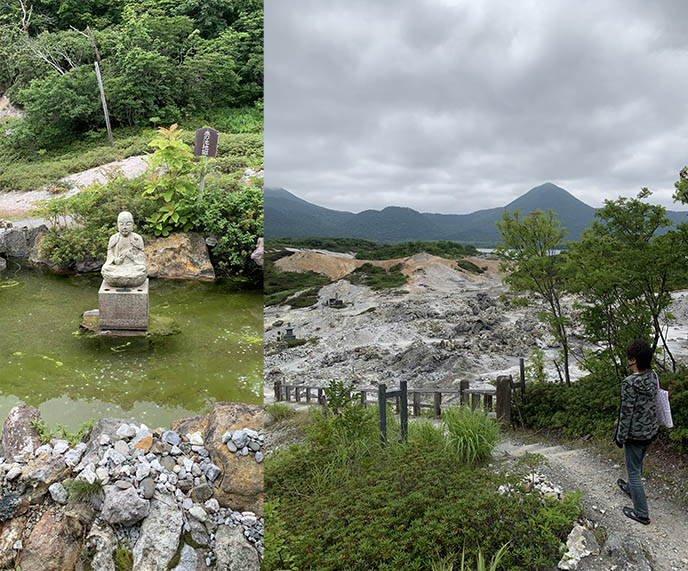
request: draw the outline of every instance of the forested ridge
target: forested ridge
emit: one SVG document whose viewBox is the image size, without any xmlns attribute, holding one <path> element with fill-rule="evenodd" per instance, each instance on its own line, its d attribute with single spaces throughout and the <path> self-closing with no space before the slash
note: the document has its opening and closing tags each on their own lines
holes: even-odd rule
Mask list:
<svg viewBox="0 0 688 571">
<path fill-rule="evenodd" d="M 98 58 L 112 127 L 159 126 L 211 109 L 262 105 L 263 87 L 263 3 L 255 0 L 136 0 L 10 0 L 0 5 L 0 91 L 8 96 L 12 104 L 23 108 L 26 115 L 23 119 L 5 120 L 5 137 L 12 147 L 35 151 L 52 146 L 79 135 L 105 127 L 94 64 Z"/>
</svg>

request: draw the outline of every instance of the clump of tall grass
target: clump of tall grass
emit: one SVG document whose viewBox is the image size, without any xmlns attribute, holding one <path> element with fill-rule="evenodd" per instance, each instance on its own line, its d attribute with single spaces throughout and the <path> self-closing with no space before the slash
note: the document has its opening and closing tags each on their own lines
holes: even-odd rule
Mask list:
<svg viewBox="0 0 688 571">
<path fill-rule="evenodd" d="M 467 566 L 465 558 L 465 551 L 461 553 L 460 563 L 460 567 L 457 567 L 456 556 L 449 556 L 438 561 L 431 563 L 431 571 L 469 571 L 472 569 Z M 497 551 L 488 564 L 483 556 L 482 551 L 478 551 L 476 571 L 497 571 L 508 545 L 508 542 Z"/>
<path fill-rule="evenodd" d="M 282 403 L 275 403 L 270 405 L 265 408 L 265 411 L 269 416 L 271 423 L 276 423 L 281 421 L 293 417 L 296 413 L 295 409 L 286 404 Z"/>
<path fill-rule="evenodd" d="M 491 453 L 499 439 L 499 426 L 496 421 L 478 409 L 473 409 L 467 406 L 454 406 L 444 410 L 443 417 L 448 433 L 448 445 L 464 463 L 472 465 L 490 457 Z"/>
</svg>

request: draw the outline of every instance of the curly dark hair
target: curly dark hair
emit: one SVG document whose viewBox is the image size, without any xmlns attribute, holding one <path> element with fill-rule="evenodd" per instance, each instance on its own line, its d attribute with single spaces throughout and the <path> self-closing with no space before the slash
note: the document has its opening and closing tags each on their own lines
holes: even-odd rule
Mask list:
<svg viewBox="0 0 688 571">
<path fill-rule="evenodd" d="M 626 350 L 626 354 L 627 358 L 634 358 L 639 371 L 644 371 L 650 368 L 653 355 L 653 350 L 650 345 L 650 344 L 643 340 L 636 339 L 629 344 Z"/>
</svg>

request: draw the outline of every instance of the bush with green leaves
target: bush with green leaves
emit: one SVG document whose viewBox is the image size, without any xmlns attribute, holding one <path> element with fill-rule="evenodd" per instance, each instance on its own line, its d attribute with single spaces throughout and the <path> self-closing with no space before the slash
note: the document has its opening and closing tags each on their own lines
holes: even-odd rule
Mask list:
<svg viewBox="0 0 688 571">
<path fill-rule="evenodd" d="M 148 144 L 156 150 L 148 158 L 148 170 L 143 195 L 154 202 L 157 209 L 146 221 L 149 228 L 155 236 L 167 236 L 172 232 L 177 230 L 187 232 L 199 224 L 197 202 L 199 194 L 200 164 L 195 162 L 190 147 L 181 140 L 182 130 L 174 123 L 169 129 L 160 127 L 157 136 Z"/>
<path fill-rule="evenodd" d="M 223 272 L 263 277 L 260 268 L 249 258 L 256 247 L 258 238 L 263 235 L 263 193 L 261 184 L 240 184 L 236 178 L 229 180 L 229 184 L 221 184 L 227 177 L 217 179 L 209 178 L 204 195 L 198 200 L 198 223 L 203 231 L 216 237 L 218 243 L 212 248 L 213 264 Z"/>
<path fill-rule="evenodd" d="M 241 0 L 229 3 L 224 0 L 210 0 L 201 3 L 191 0 L 172 4 L 166 0 L 99 2 L 70 2 L 32 2 L 29 26 L 22 30 L 23 15 L 19 2 L 0 2 L 0 92 L 7 92 L 12 103 L 24 106 L 26 116 L 12 138 L 17 147 L 31 153 L 103 127 L 104 122 L 94 64 L 99 59 L 103 86 L 113 127 L 171 123 L 209 109 L 263 105 L 263 5 L 255 0 Z M 88 25 L 99 54 L 98 58 L 86 33 Z"/>
<path fill-rule="evenodd" d="M 563 500 L 541 500 L 533 494 L 522 493 L 519 488 L 520 474 L 497 474 L 484 467 L 470 466 L 448 451 L 448 442 L 442 429 L 428 423 L 410 423 L 408 443 L 396 442 L 399 426 L 391 416 L 389 445 L 380 448 L 376 407 L 360 408 L 364 416 L 355 431 L 343 432 L 335 416 L 312 410 L 306 429 L 305 443 L 276 452 L 265 464 L 265 493 L 271 507 L 266 512 L 266 549 L 265 570 L 302 569 L 367 571 L 371 569 L 417 571 L 429 569 L 430 560 L 441 561 L 463 552 L 467 561 L 477 561 L 480 554 L 497 554 L 514 536 L 520 539 L 503 551 L 502 568 L 513 570 L 529 570 L 555 566 L 560 556 L 559 548 L 580 512 L 579 498 L 572 495 Z M 517 491 L 512 495 L 498 493 L 501 484 L 511 484 Z"/>
<path fill-rule="evenodd" d="M 368 263 L 365 263 L 346 277 L 352 283 L 361 285 L 365 285 L 375 290 L 398 287 L 407 283 L 407 277 L 401 272 L 402 264 L 396 264 L 388 269 Z"/>
</svg>

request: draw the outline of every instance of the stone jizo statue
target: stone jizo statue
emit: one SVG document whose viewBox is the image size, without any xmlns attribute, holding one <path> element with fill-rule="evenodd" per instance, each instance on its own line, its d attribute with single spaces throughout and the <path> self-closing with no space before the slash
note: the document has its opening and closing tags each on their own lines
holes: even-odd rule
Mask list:
<svg viewBox="0 0 688 571">
<path fill-rule="evenodd" d="M 102 275 L 106 284 L 116 288 L 134 288 L 144 283 L 147 278 L 147 273 L 143 239 L 139 234 L 133 232 L 134 221 L 131 213 L 124 211 L 118 215 L 117 224 L 119 232 L 111 236 L 108 243 L 107 258 L 101 270 Z"/>
</svg>

